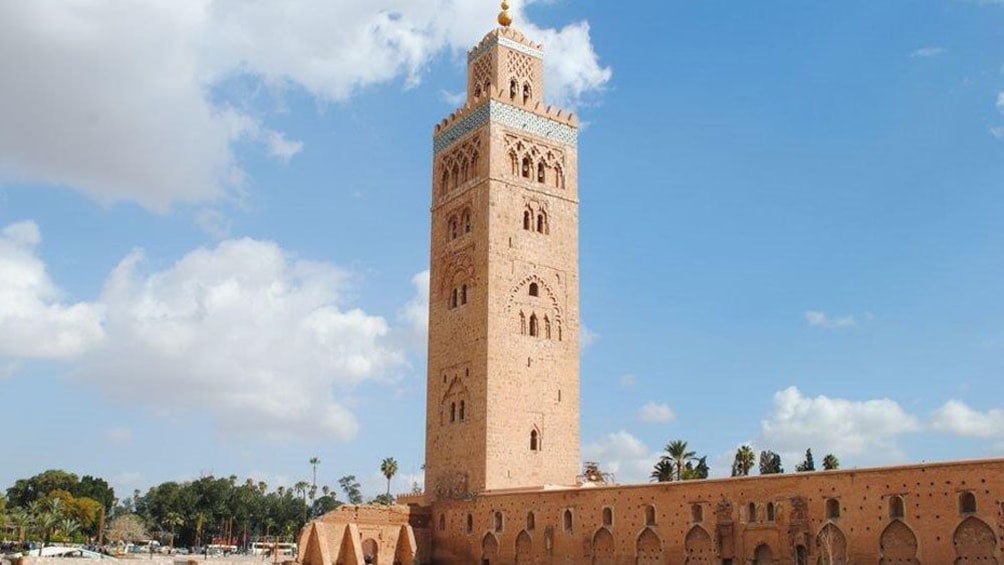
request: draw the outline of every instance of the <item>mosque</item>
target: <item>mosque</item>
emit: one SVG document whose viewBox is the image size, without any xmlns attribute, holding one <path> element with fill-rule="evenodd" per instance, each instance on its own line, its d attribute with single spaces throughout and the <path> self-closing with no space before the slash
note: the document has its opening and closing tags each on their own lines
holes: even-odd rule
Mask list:
<svg viewBox="0 0 1004 565">
<path fill-rule="evenodd" d="M 515 30 L 505 1 L 499 25 L 468 53 L 467 104 L 434 127 L 433 148 L 431 255 L 426 436 L 426 493 L 399 498 L 396 507 L 344 506 L 306 525 L 300 536 L 298 561 L 303 565 L 466 565 L 593 564 L 597 565 L 902 564 L 1000 563 L 1004 528 L 1004 459 L 636 485 L 607 485 L 600 475 L 580 474 L 580 379 L 578 245 L 577 118 L 544 103 L 543 48 Z"/>
</svg>

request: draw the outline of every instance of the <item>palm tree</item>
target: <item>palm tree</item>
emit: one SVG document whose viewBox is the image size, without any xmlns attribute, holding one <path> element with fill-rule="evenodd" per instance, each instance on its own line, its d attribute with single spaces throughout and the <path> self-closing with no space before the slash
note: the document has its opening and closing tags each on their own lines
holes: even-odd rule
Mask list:
<svg viewBox="0 0 1004 565">
<path fill-rule="evenodd" d="M 184 525 L 185 521 L 183 517 L 178 512 L 169 512 L 164 519 L 163 525 L 168 527 L 171 535 L 170 547 L 173 549 L 174 546 L 175 534 L 176 529 Z"/>
<path fill-rule="evenodd" d="M 55 527 L 67 542 L 72 541 L 73 536 L 79 532 L 80 526 L 78 522 L 71 518 L 62 518 Z"/>
<path fill-rule="evenodd" d="M 840 464 L 839 460 L 835 455 L 831 454 L 827 454 L 823 460 L 823 466 L 824 470 L 834 470 L 839 469 Z"/>
<path fill-rule="evenodd" d="M 27 530 L 31 524 L 31 515 L 23 508 L 15 508 L 10 514 L 10 521 L 18 530 L 18 540 L 22 545 L 26 540 Z"/>
<path fill-rule="evenodd" d="M 387 480 L 387 496 L 390 497 L 390 484 L 392 477 L 398 472 L 398 465 L 395 459 L 390 457 L 383 460 L 380 467 L 381 471 Z"/>
<path fill-rule="evenodd" d="M 315 456 L 310 458 L 309 462 L 312 466 L 313 470 L 313 476 L 312 485 L 316 487 L 316 480 L 317 468 L 321 461 L 318 457 Z"/>
<path fill-rule="evenodd" d="M 687 462 L 694 460 L 696 452 L 687 450 L 687 442 L 680 440 L 676 440 L 666 445 L 665 450 L 674 463 L 675 468 L 676 480 L 678 481 L 682 480 L 684 470 L 686 466 Z"/>
<path fill-rule="evenodd" d="M 674 474 L 674 465 L 673 460 L 666 456 L 662 456 L 658 462 L 655 465 L 650 477 L 653 482 L 668 482 L 673 480 Z"/>
<path fill-rule="evenodd" d="M 751 446 L 747 445 L 743 445 L 737 450 L 732 470 L 732 476 L 748 476 L 750 472 L 756 463 L 756 455 Z"/>
</svg>

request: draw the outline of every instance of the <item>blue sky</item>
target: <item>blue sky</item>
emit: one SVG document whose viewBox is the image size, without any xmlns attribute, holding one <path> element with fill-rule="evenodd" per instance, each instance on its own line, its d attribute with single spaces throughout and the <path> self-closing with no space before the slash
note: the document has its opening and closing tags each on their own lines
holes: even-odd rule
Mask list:
<svg viewBox="0 0 1004 565">
<path fill-rule="evenodd" d="M 232 474 L 280 485 L 309 477 L 309 457 L 320 456 L 319 482 L 334 486 L 341 475 L 357 474 L 371 496 L 382 491 L 379 461 L 392 455 L 401 463 L 397 491 L 422 478 L 430 143 L 433 125 L 463 102 L 466 49 L 492 28 L 497 6 L 490 2 L 307 0 L 283 3 L 194 0 L 180 4 L 143 0 L 131 4 L 3 3 L 0 12 L 0 202 L 0 389 L 6 423 L 0 487 L 51 467 L 105 476 L 125 495 L 163 481 Z M 547 46 L 549 100 L 575 109 L 584 123 L 580 146 L 582 316 L 589 335 L 583 351 L 582 451 L 626 482 L 644 481 L 665 442 L 684 438 L 723 475 L 738 444 L 779 451 L 790 471 L 805 448 L 838 454 L 846 467 L 1004 456 L 1004 227 L 1004 3 L 961 0 L 817 3 L 536 1 L 517 5 L 517 27 Z"/>
</svg>

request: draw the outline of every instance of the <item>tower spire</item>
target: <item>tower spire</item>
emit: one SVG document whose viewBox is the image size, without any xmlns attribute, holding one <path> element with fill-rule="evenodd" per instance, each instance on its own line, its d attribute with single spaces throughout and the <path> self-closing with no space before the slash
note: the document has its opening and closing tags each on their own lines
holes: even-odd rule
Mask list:
<svg viewBox="0 0 1004 565">
<path fill-rule="evenodd" d="M 502 0 L 501 6 L 502 10 L 498 16 L 498 22 L 502 27 L 508 28 L 512 23 L 512 18 L 508 11 L 510 7 L 508 0 Z"/>
</svg>

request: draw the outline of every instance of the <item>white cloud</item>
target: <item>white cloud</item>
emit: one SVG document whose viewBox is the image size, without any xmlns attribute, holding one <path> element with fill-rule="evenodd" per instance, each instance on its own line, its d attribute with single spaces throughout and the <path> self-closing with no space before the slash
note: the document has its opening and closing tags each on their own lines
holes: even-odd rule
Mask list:
<svg viewBox="0 0 1004 565">
<path fill-rule="evenodd" d="M 618 381 L 620 386 L 627 388 L 633 387 L 638 383 L 638 379 L 635 375 L 627 374 L 621 376 Z"/>
<path fill-rule="evenodd" d="M 857 326 L 859 322 L 855 316 L 851 315 L 840 317 L 832 317 L 821 311 L 807 311 L 804 316 L 809 326 L 826 329 L 844 329 Z M 870 314 L 865 317 L 870 319 Z"/>
<path fill-rule="evenodd" d="M 466 92 L 462 91 L 458 92 L 452 92 L 445 90 L 441 90 L 441 97 L 446 104 L 452 107 L 460 107 L 466 102 Z"/>
<path fill-rule="evenodd" d="M 984 412 L 976 411 L 961 401 L 950 400 L 935 412 L 932 418 L 931 423 L 933 429 L 960 436 L 987 439 L 1004 438 L 1004 409 L 991 409 Z"/>
<path fill-rule="evenodd" d="M 115 427 L 105 430 L 105 436 L 106 440 L 114 444 L 121 445 L 129 444 L 133 441 L 134 435 L 131 429 L 123 427 Z"/>
<path fill-rule="evenodd" d="M 99 305 L 87 303 L 64 304 L 62 292 L 49 278 L 44 262 L 36 255 L 35 249 L 41 242 L 40 232 L 35 222 L 25 221 L 6 226 L 0 233 L 0 358 L 62 358 L 79 354 L 100 342 L 104 336 L 102 327 L 103 311 Z M 12 374 L 16 369 L 16 364 L 5 365 Z"/>
<path fill-rule="evenodd" d="M 194 224 L 204 232 L 218 240 L 224 239 L 230 236 L 232 225 L 232 221 L 223 213 L 218 210 L 210 208 L 202 208 L 196 212 L 194 219 Z"/>
<path fill-rule="evenodd" d="M 104 203 L 128 200 L 160 212 L 177 203 L 207 203 L 238 195 L 244 175 L 232 149 L 239 140 L 260 143 L 269 154 L 285 162 L 302 150 L 302 143 L 267 127 L 247 109 L 248 101 L 224 97 L 219 86 L 233 78 L 252 79 L 276 93 L 290 87 L 301 88 L 320 101 L 344 101 L 363 88 L 403 77 L 407 85 L 417 84 L 431 61 L 444 53 L 463 54 L 491 28 L 497 7 L 491 4 L 442 0 L 290 0 L 282 3 L 235 0 L 194 0 L 178 3 L 138 0 L 124 4 L 64 2 L 1 2 L 0 11 L 0 76 L 10 77 L 0 95 L 0 178 L 75 188 Z M 554 30 L 522 23 L 523 30 L 548 46 L 547 72 L 551 101 L 575 104 L 610 81 L 610 70 L 599 65 L 585 21 Z"/>
<path fill-rule="evenodd" d="M 939 47 L 932 47 L 925 47 L 917 49 L 910 54 L 910 58 L 933 58 L 941 55 L 945 53 L 946 49 Z"/>
<path fill-rule="evenodd" d="M 617 483 L 628 484 L 648 482 L 654 465 L 659 457 L 659 453 L 654 453 L 640 440 L 628 432 L 623 430 L 608 434 L 591 443 L 584 446 L 583 455 L 586 460 L 599 462 L 601 471 L 613 473 Z"/>
<path fill-rule="evenodd" d="M 596 343 L 600 339 L 600 335 L 592 331 L 584 324 L 580 324 L 580 348 L 583 350 L 587 349 Z"/>
<path fill-rule="evenodd" d="M 775 393 L 773 406 L 769 418 L 761 422 L 761 437 L 757 443 L 780 453 L 789 461 L 801 460 L 806 448 L 812 448 L 815 454 L 833 453 L 842 458 L 851 457 L 858 461 L 879 464 L 887 464 L 904 458 L 896 440 L 902 435 L 920 431 L 921 426 L 915 417 L 906 412 L 894 400 L 884 399 L 857 401 L 821 396 L 810 398 L 802 395 L 795 386 Z"/>
<path fill-rule="evenodd" d="M 166 270 L 144 274 L 139 271 L 144 256 L 138 250 L 125 258 L 108 278 L 102 298 L 107 314 L 105 344 L 86 355 L 78 372 L 87 380 L 99 384 L 111 395 L 132 402 L 145 402 L 164 415 L 198 408 L 213 414 L 220 428 L 227 434 L 251 434 L 264 438 L 325 437 L 347 440 L 354 438 L 359 426 L 346 401 L 351 387 L 365 380 L 386 377 L 405 362 L 403 353 L 384 344 L 389 328 L 384 319 L 341 305 L 348 275 L 329 265 L 295 259 L 273 243 L 244 239 L 224 241 L 214 248 L 192 251 Z"/>
<path fill-rule="evenodd" d="M 663 424 L 672 422 L 675 418 L 674 412 L 668 405 L 663 403 L 649 402 L 642 407 L 639 411 L 639 418 L 642 422 L 652 424 Z"/>
</svg>

